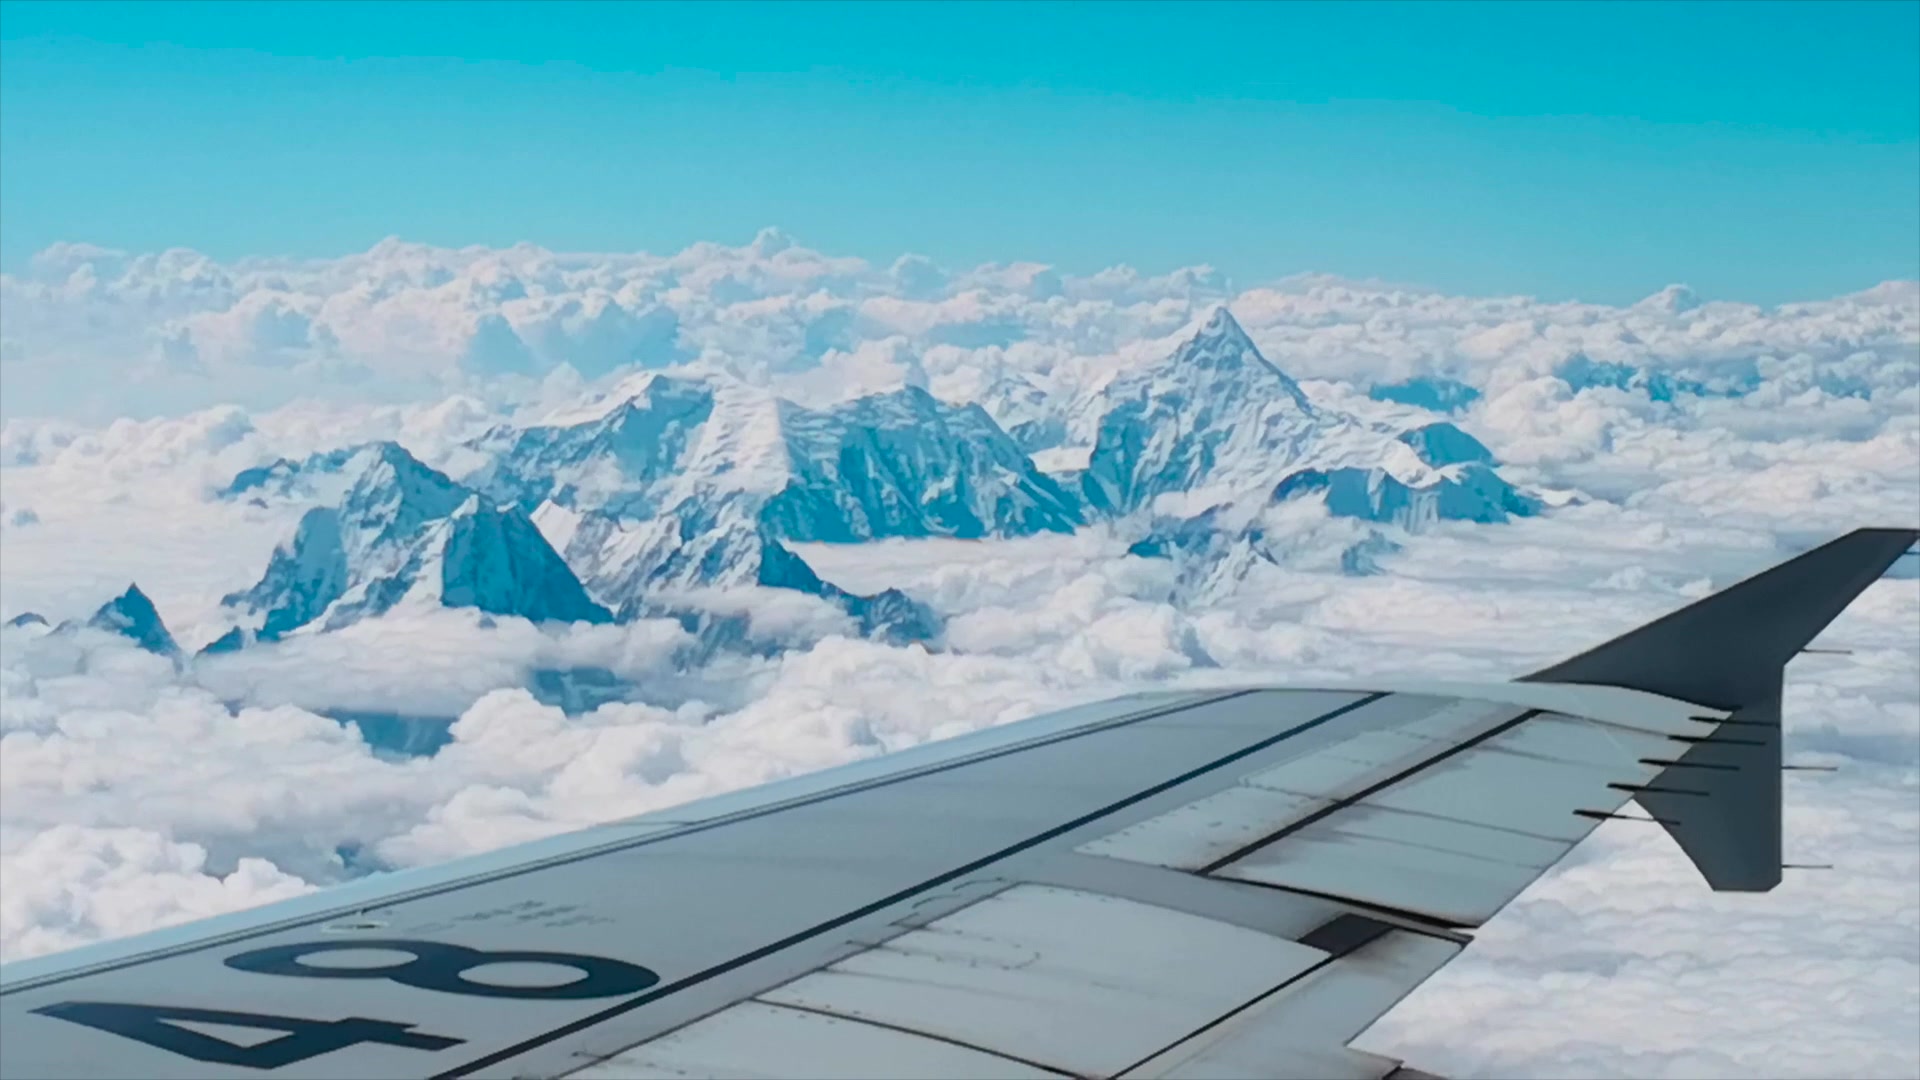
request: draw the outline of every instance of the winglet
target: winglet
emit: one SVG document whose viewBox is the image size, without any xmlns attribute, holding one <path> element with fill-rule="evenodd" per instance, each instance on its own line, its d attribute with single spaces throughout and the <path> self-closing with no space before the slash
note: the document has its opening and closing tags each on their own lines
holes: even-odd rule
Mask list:
<svg viewBox="0 0 1920 1080">
<path fill-rule="evenodd" d="M 1920 529 L 1861 528 L 1633 631 L 1520 680 L 1613 685 L 1638 689 L 1729 711 L 1752 704 L 1779 687 L 1781 669 L 1920 537 Z"/>
<path fill-rule="evenodd" d="M 1780 883 L 1782 862 L 1781 781 L 1783 761 L 1780 716 L 1783 667 L 1920 538 L 1920 529 L 1859 529 L 1635 630 L 1520 680 L 1608 685 L 1642 690 L 1732 713 L 1711 735 L 1682 742 L 1688 748 L 1649 786 L 1687 788 L 1706 796 L 1640 791 L 1634 797 L 1652 817 L 1662 822 L 1715 890 L 1765 891 Z"/>
</svg>

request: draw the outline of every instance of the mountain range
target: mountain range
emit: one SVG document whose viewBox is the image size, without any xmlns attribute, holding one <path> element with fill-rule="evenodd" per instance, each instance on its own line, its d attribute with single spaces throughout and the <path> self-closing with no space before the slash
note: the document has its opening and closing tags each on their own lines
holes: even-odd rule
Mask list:
<svg viewBox="0 0 1920 1080">
<path fill-rule="evenodd" d="M 131 584 L 124 592 L 106 602 L 84 620 L 67 620 L 52 626 L 45 617 L 35 612 L 23 612 L 6 621 L 5 627 L 37 634 L 71 635 L 83 628 L 119 635 L 145 650 L 174 662 L 178 666 L 184 662 L 184 654 L 166 626 L 153 602 L 137 584 Z"/>
<path fill-rule="evenodd" d="M 813 596 L 841 609 L 860 633 L 895 640 L 938 640 L 940 621 L 926 606 L 895 590 L 859 597 L 824 580 L 787 544 L 937 537 L 985 539 L 1070 531 L 1103 521 L 1148 521 L 1136 554 L 1191 558 L 1223 525 L 1212 507 L 1319 499 L 1331 514 L 1413 533 L 1446 519 L 1495 522 L 1539 512 L 1540 502 L 1503 480 L 1488 449 L 1448 420 L 1404 430 L 1313 404 L 1292 378 L 1269 362 L 1223 306 L 1158 362 L 1122 369 L 1065 402 L 1047 397 L 1033 380 L 1012 379 L 978 403 L 952 404 L 915 385 L 814 409 L 726 377 L 646 372 L 533 422 L 499 425 L 461 447 L 451 476 L 390 442 L 348 447 L 243 471 L 219 494 L 227 499 L 292 500 L 311 505 L 255 585 L 224 598 L 234 628 L 209 648 L 220 652 L 298 632 L 326 632 L 412 604 L 434 604 L 543 621 L 599 622 L 673 616 L 715 646 L 773 647 L 700 597 L 741 588 L 785 589 Z M 1349 559 L 1350 572 L 1367 572 L 1393 545 L 1383 534 Z M 1282 558 L 1253 536 L 1226 538 Z M 1045 470 L 1035 459 L 1075 464 Z"/>
</svg>

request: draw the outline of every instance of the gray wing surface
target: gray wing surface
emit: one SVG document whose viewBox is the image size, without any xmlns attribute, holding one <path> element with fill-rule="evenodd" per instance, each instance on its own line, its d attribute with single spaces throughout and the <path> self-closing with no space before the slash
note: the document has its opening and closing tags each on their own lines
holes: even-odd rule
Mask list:
<svg viewBox="0 0 1920 1080">
<path fill-rule="evenodd" d="M 1380 1077 L 1418 1075 L 1346 1044 L 1468 944 L 1474 931 L 1628 800 L 1685 802 L 1683 821 L 1654 810 L 1717 888 L 1760 888 L 1757 858 L 1778 872 L 1778 660 L 1752 701 L 1634 685 L 1632 666 L 1612 657 L 1604 681 L 1575 670 L 1509 684 L 1254 688 L 1127 697 L 434 868 L 373 878 L 285 903 L 0 968 L 0 1076 L 973 1077 Z M 1805 614 L 1792 588 L 1765 615 L 1802 622 L 1802 645 L 1914 539 L 1911 530 L 1862 530 L 1688 609 L 1712 605 L 1795 567 L 1849 566 L 1840 586 L 1815 573 Z M 1775 804 L 1757 842 L 1742 820 L 1767 790 Z M 1738 653 L 1708 622 L 1686 637 Z M 1696 777 L 1725 771 L 1746 781 L 1709 790 Z"/>
</svg>

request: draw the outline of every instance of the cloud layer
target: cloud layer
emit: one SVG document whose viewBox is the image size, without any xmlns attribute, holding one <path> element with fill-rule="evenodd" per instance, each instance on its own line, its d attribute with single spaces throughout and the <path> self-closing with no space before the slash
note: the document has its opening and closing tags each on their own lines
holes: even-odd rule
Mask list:
<svg viewBox="0 0 1920 1080">
<path fill-rule="evenodd" d="M 1572 653 L 1851 526 L 1920 523 L 1920 285 L 1898 282 L 1850 297 L 1764 309 L 1668 291 L 1628 308 L 1477 298 L 1312 277 L 1237 292 L 1203 268 L 1150 279 L 1121 268 L 1081 279 L 1022 264 L 951 271 L 908 256 L 885 268 L 810 252 L 769 231 L 741 249 L 705 244 L 665 257 L 382 245 L 363 255 L 316 263 L 50 248 L 26 276 L 3 278 L 0 615 L 80 616 L 136 580 L 190 649 L 214 632 L 218 597 L 255 579 L 295 511 L 208 499 L 241 468 L 368 438 L 393 438 L 432 463 L 498 418 L 564 401 L 634 366 L 719 366 L 813 402 L 911 382 L 953 400 L 983 399 L 1010 424 L 1023 383 L 1066 401 L 1165 349 L 1168 337 L 1220 299 L 1314 399 L 1365 413 L 1408 410 L 1367 396 L 1374 384 L 1445 377 L 1481 391 L 1456 417 L 1532 488 L 1564 493 L 1567 506 L 1508 526 L 1447 525 L 1407 541 L 1375 577 L 1341 576 L 1337 551 L 1352 539 L 1311 514 L 1276 519 L 1286 564 L 1253 563 L 1233 591 L 1189 604 L 1165 562 L 1124 557 L 1125 539 L 1104 529 L 987 544 L 941 541 L 801 549 L 822 576 L 858 593 L 898 586 L 949 618 L 944 651 L 827 637 L 797 652 L 674 671 L 675 626 L 659 623 L 560 631 L 445 612 L 255 650 L 181 673 L 112 635 L 0 630 L 0 881 L 0 947 L 9 959 L 266 901 L 384 866 L 415 866 L 906 746 L 1139 686 L 1377 675 L 1501 678 Z M 1920 585 L 1911 574 L 1873 585 L 1822 642 L 1853 653 L 1796 660 L 1789 673 L 1789 754 L 1843 767 L 1788 786 L 1790 855 L 1835 866 L 1759 898 L 1709 894 L 1664 834 L 1611 824 L 1489 926 L 1475 946 L 1362 1040 L 1439 1074 L 1506 1076 L 1916 1075 L 1920 969 Z M 451 743 L 430 759 L 387 756 L 317 710 L 339 707 L 456 716 Z M 607 666 L 640 685 L 643 699 L 569 717 L 519 688 L 532 666 Z"/>
</svg>

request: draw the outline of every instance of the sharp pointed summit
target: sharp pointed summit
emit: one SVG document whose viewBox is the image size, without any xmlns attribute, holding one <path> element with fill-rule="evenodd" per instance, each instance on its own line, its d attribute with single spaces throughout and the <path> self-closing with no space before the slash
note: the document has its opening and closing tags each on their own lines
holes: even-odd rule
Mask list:
<svg viewBox="0 0 1920 1080">
<path fill-rule="evenodd" d="M 1174 353 L 1168 362 L 1171 366 L 1197 367 L 1233 373 L 1247 372 L 1255 377 L 1269 376 L 1280 391 L 1293 399 L 1302 410 L 1312 413 L 1313 407 L 1293 379 L 1264 356 L 1225 304 L 1216 307 L 1197 332 Z"/>
<path fill-rule="evenodd" d="M 1292 378 L 1268 361 L 1223 304 L 1162 361 L 1119 374 L 1100 392 L 1096 405 L 1102 413 L 1081 489 L 1089 505 L 1102 512 L 1125 513 L 1145 507 L 1158 495 L 1192 491 L 1216 483 L 1246 490 L 1249 477 L 1262 477 L 1304 455 L 1324 427 L 1338 418 L 1322 418 Z"/>
<path fill-rule="evenodd" d="M 126 591 L 97 610 L 86 623 L 89 627 L 118 634 L 131 640 L 147 651 L 169 658 L 179 658 L 180 651 L 153 603 L 136 584 L 130 584 Z"/>
</svg>

